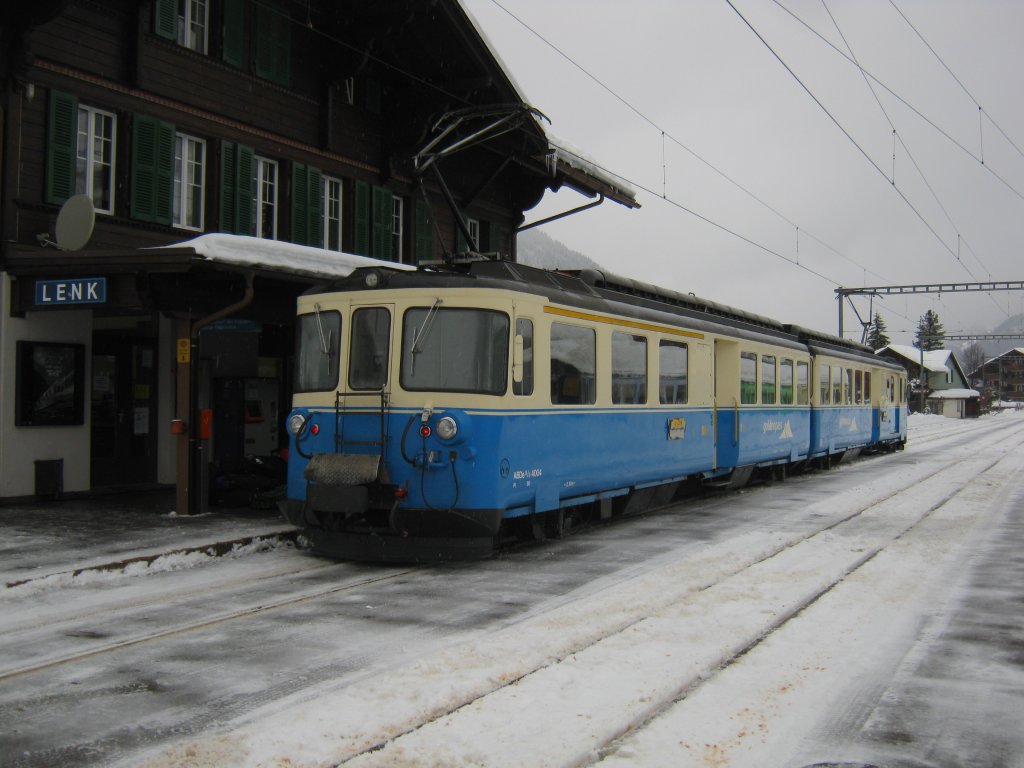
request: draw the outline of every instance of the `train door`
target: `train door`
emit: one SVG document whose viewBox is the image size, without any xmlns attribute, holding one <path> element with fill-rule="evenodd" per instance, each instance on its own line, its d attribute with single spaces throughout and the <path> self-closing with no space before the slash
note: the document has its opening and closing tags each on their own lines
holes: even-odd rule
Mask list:
<svg viewBox="0 0 1024 768">
<path fill-rule="evenodd" d="M 735 467 L 738 459 L 739 445 L 740 390 L 739 392 L 739 342 L 716 339 L 714 347 L 714 415 L 715 469 Z"/>
</svg>

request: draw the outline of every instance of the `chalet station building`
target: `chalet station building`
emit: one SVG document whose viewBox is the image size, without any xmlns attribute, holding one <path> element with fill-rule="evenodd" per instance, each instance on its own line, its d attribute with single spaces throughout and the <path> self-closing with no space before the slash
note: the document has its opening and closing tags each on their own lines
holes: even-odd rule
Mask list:
<svg viewBox="0 0 1024 768">
<path fill-rule="evenodd" d="M 176 484 L 179 512 L 205 509 L 209 468 L 272 454 L 287 444 L 282 425 L 290 404 L 295 298 L 309 286 L 346 273 L 367 258 L 416 265 L 475 251 L 515 260 L 517 231 L 546 191 L 568 186 L 586 196 L 636 207 L 633 191 L 545 134 L 543 116 L 526 104 L 477 25 L 457 0 L 38 0 L 6 4 L 0 14 L 0 235 L 0 501 L 85 492 L 116 486 Z"/>
</svg>

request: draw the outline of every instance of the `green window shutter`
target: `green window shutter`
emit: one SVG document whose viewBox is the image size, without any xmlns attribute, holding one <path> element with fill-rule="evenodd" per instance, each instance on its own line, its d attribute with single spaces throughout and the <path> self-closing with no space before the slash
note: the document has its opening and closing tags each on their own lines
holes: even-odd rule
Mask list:
<svg viewBox="0 0 1024 768">
<path fill-rule="evenodd" d="M 430 208 L 426 201 L 417 198 L 415 208 L 414 238 L 415 236 L 414 256 L 417 263 L 431 261 L 434 257 L 434 245 L 433 230 L 431 225 Z"/>
<path fill-rule="evenodd" d="M 235 233 L 237 228 L 236 206 L 235 201 L 237 194 L 236 186 L 237 166 L 237 158 L 235 143 L 222 140 L 220 144 L 220 196 L 220 230 L 226 233 Z"/>
<path fill-rule="evenodd" d="M 387 260 L 392 258 L 392 235 L 393 195 L 390 189 L 385 187 L 373 187 L 372 216 L 372 232 L 371 255 L 377 258 Z"/>
<path fill-rule="evenodd" d="M 303 164 L 293 161 L 292 171 L 291 241 L 297 244 L 309 245 L 309 196 L 307 167 Z"/>
<path fill-rule="evenodd" d="M 76 98 L 70 95 L 51 90 L 49 96 L 49 105 L 47 129 L 47 159 L 45 201 L 52 204 L 61 205 L 75 193 L 78 120 L 78 103 Z"/>
<path fill-rule="evenodd" d="M 253 233 L 253 174 L 254 152 L 252 148 L 232 142 L 221 140 L 220 204 L 220 230 L 226 233 L 249 235 Z"/>
<path fill-rule="evenodd" d="M 157 164 L 156 169 L 157 193 L 156 200 L 157 222 L 170 225 L 173 218 L 173 206 L 175 159 L 175 143 L 176 139 L 175 126 L 169 123 L 161 121 L 158 125 L 157 136 Z"/>
<path fill-rule="evenodd" d="M 357 255 L 370 255 L 370 214 L 371 210 L 370 197 L 370 186 L 366 182 L 356 181 L 354 187 L 354 250 Z"/>
<path fill-rule="evenodd" d="M 290 52 L 291 30 L 290 19 L 286 11 L 279 7 L 271 5 L 264 1 L 256 4 L 255 49 L 255 73 L 259 76 L 285 86 L 290 85 Z"/>
<path fill-rule="evenodd" d="M 131 177 L 131 194 L 130 213 L 132 218 L 142 221 L 166 224 L 171 224 L 172 208 L 174 150 L 174 126 L 147 116 L 136 114 L 133 123 Z"/>
<path fill-rule="evenodd" d="M 317 168 L 299 163 L 293 163 L 292 192 L 292 242 L 321 248 L 323 240 L 323 186 L 322 172 Z"/>
<path fill-rule="evenodd" d="M 456 221 L 456 253 L 467 252 L 469 249 L 468 242 L 461 228 Z"/>
<path fill-rule="evenodd" d="M 494 253 L 500 253 L 505 233 L 505 229 L 496 222 L 491 221 L 489 225 L 488 251 Z"/>
<path fill-rule="evenodd" d="M 244 62 L 245 38 L 244 32 L 245 28 L 245 0 L 224 0 L 223 35 L 223 50 L 222 55 L 225 62 L 237 67 L 242 67 Z"/>
<path fill-rule="evenodd" d="M 155 0 L 153 13 L 154 27 L 154 33 L 162 37 L 173 41 L 177 40 L 177 0 Z"/>
<path fill-rule="evenodd" d="M 323 215 L 324 211 L 323 194 L 323 175 L 321 170 L 310 166 L 307 171 L 308 225 L 308 244 L 315 247 L 323 247 Z"/>
<path fill-rule="evenodd" d="M 254 173 L 255 153 L 252 147 L 237 144 L 235 217 L 236 215 L 237 234 L 254 235 L 254 200 L 256 193 L 254 186 Z"/>
</svg>

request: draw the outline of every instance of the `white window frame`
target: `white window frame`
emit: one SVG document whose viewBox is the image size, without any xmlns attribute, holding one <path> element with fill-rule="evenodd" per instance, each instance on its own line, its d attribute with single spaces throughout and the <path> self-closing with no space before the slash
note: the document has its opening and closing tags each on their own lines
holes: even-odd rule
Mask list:
<svg viewBox="0 0 1024 768">
<path fill-rule="evenodd" d="M 205 55 L 208 51 L 209 10 L 209 0 L 178 0 L 177 29 L 177 42 L 184 47 Z"/>
<path fill-rule="evenodd" d="M 92 200 L 95 212 L 105 214 L 114 214 L 115 206 L 116 135 L 117 122 L 115 114 L 104 110 L 79 104 L 78 115 L 78 134 L 76 156 L 76 193 L 87 193 Z M 104 208 L 96 198 L 95 191 L 97 183 L 101 183 L 107 194 L 109 205 Z M 109 157 L 104 157 L 103 148 L 109 148 Z M 97 119 L 102 130 L 97 130 Z"/>
<path fill-rule="evenodd" d="M 205 197 L 206 141 L 183 133 L 175 133 L 174 195 L 172 224 L 178 228 L 196 231 L 204 231 Z M 198 189 L 198 200 L 195 209 L 190 211 L 189 201 L 195 199 L 192 193 Z"/>
<path fill-rule="evenodd" d="M 471 218 L 467 218 L 467 225 L 471 238 L 467 244 L 467 248 L 478 251 L 481 251 L 480 240 L 480 224 L 479 220 Z"/>
<path fill-rule="evenodd" d="M 341 179 L 323 174 L 323 247 L 329 250 L 342 251 L 343 193 L 343 183 Z M 332 238 L 336 245 L 332 245 Z"/>
<path fill-rule="evenodd" d="M 259 238 L 277 240 L 278 191 L 279 165 L 277 161 L 256 155 L 254 160 L 253 211 L 253 235 Z"/>
<path fill-rule="evenodd" d="M 399 262 L 403 262 L 403 244 L 404 222 L 404 199 L 396 195 L 392 197 L 392 250 L 391 257 L 393 261 Z"/>
</svg>

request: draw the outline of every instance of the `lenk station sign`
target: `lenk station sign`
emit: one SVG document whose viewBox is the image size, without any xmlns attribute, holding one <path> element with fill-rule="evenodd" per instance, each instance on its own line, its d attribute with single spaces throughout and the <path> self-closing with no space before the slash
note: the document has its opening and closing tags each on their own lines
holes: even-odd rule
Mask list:
<svg viewBox="0 0 1024 768">
<path fill-rule="evenodd" d="M 105 277 L 93 277 L 56 280 L 41 280 L 35 282 L 35 305 L 40 306 L 53 306 L 87 304 L 101 304 L 107 302 L 107 283 Z"/>
</svg>

